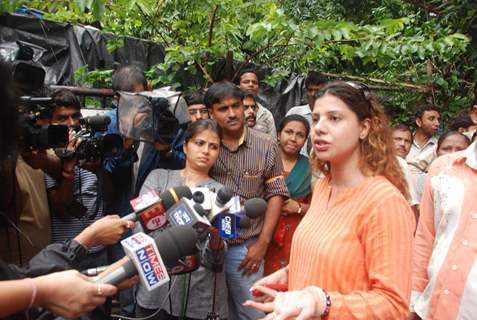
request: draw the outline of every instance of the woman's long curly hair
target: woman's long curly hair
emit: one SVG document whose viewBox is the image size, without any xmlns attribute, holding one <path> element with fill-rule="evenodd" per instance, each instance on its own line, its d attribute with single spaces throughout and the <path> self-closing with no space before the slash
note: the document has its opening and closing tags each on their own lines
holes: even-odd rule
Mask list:
<svg viewBox="0 0 477 320">
<path fill-rule="evenodd" d="M 341 100 L 355 113 L 359 121 L 370 120 L 370 128 L 367 137 L 360 141 L 360 160 L 359 165 L 360 169 L 365 176 L 376 176 L 380 175 L 385 177 L 408 199 L 409 196 L 407 184 L 397 158 L 392 140 L 391 129 L 383 107 L 375 96 L 371 94 L 368 88 L 363 84 L 352 83 L 340 81 L 335 81 L 328 84 L 321 90 L 317 94 L 317 99 L 326 95 L 332 95 Z M 329 175 L 330 167 L 330 163 L 319 160 L 314 153 L 312 153 L 311 160 L 313 166 L 320 171 Z"/>
</svg>

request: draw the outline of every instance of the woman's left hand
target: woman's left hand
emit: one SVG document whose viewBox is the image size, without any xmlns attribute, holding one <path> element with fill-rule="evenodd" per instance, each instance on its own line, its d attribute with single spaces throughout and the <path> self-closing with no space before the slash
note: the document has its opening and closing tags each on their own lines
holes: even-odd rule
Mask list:
<svg viewBox="0 0 477 320">
<path fill-rule="evenodd" d="M 269 288 L 261 286 L 257 286 L 253 288 L 275 299 L 271 302 L 265 302 L 263 303 L 249 300 L 244 303 L 245 306 L 251 307 L 269 314 L 260 320 L 283 320 L 291 318 L 295 318 L 297 320 L 303 320 L 310 319 L 314 317 L 320 317 L 326 307 L 326 296 L 320 288 L 314 287 L 307 287 L 303 290 L 284 292 L 279 292 Z"/>
<path fill-rule="evenodd" d="M 282 214 L 284 215 L 297 214 L 299 210 L 299 204 L 296 200 L 290 199 L 289 199 L 285 201 L 283 206 L 282 209 Z"/>
</svg>

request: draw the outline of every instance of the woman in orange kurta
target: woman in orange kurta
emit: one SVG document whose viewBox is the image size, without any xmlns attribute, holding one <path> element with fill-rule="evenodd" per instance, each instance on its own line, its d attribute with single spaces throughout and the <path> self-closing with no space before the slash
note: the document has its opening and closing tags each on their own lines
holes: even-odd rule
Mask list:
<svg viewBox="0 0 477 320">
<path fill-rule="evenodd" d="M 278 135 L 279 151 L 283 164 L 287 187 L 291 197 L 284 204 L 272 241 L 269 246 L 265 258 L 265 267 L 264 274 L 268 275 L 288 265 L 293 235 L 298 225 L 308 209 L 311 196 L 311 178 L 309 158 L 299 153 L 304 145 L 309 134 L 310 126 L 306 118 L 296 114 L 285 117 L 281 122 L 278 129 Z"/>
<path fill-rule="evenodd" d="M 268 313 L 265 319 L 317 319 L 325 317 L 329 319 L 405 319 L 408 315 L 410 292 L 412 238 L 414 223 L 412 212 L 406 200 L 407 193 L 406 184 L 394 153 L 388 123 L 381 106 L 365 87 L 353 83 L 333 82 L 324 87 L 317 96 L 312 115 L 313 121 L 312 139 L 314 148 L 312 162 L 325 175 L 316 185 L 309 211 L 298 227 L 293 238 L 289 266 L 257 282 L 252 289 L 266 294 L 255 301 L 247 301 L 246 304 Z M 271 284 L 282 284 L 288 286 L 288 292 L 278 292 L 266 286 Z"/>
</svg>

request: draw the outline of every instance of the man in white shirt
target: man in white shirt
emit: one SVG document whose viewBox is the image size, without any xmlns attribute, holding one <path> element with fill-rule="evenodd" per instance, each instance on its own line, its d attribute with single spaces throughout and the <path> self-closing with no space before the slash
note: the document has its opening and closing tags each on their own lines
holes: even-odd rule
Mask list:
<svg viewBox="0 0 477 320">
<path fill-rule="evenodd" d="M 418 195 L 415 191 L 415 183 L 414 177 L 410 170 L 408 165 L 404 159 L 405 159 L 409 152 L 412 144 L 413 138 L 412 132 L 410 128 L 405 125 L 400 124 L 393 128 L 392 136 L 397 157 L 405 178 L 407 182 L 410 198 L 408 201 L 414 212 L 416 217 L 416 221 L 417 223 L 418 211 L 417 205 L 418 207 L 420 200 Z"/>
<path fill-rule="evenodd" d="M 276 138 L 277 136 L 275 124 L 273 116 L 271 112 L 261 104 L 258 101 L 257 104 L 258 108 L 256 114 L 256 123 L 253 129 L 255 129 L 270 135 L 272 138 Z M 249 93 L 257 97 L 259 92 L 259 79 L 257 74 L 254 70 L 250 69 L 245 69 L 240 73 L 239 80 L 239 86 L 242 91 L 246 93 Z"/>
<path fill-rule="evenodd" d="M 306 94 L 308 103 L 304 105 L 295 106 L 290 109 L 285 115 L 288 116 L 294 114 L 300 115 L 304 117 L 309 123 L 311 128 L 312 124 L 312 112 L 316 95 L 319 90 L 326 85 L 327 80 L 322 75 L 315 71 L 309 71 L 306 78 L 305 82 Z M 312 149 L 308 139 L 302 149 L 300 153 L 307 156 L 309 155 L 309 149 Z"/>
<path fill-rule="evenodd" d="M 427 105 L 418 109 L 415 116 L 415 121 L 417 128 L 414 135 L 410 151 L 406 158 L 406 162 L 424 172 L 426 172 L 427 168 L 435 157 L 435 151 L 437 144 L 437 137 L 435 136 L 439 128 L 440 122 L 440 114 L 435 106 Z"/>
</svg>

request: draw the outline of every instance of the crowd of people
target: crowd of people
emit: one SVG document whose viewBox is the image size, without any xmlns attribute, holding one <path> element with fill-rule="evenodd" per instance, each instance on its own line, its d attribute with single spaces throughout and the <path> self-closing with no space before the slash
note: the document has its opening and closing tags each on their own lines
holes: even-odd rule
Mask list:
<svg viewBox="0 0 477 320">
<path fill-rule="evenodd" d="M 445 124 L 441 123 L 439 107 L 429 105 L 416 107 L 415 130 L 403 124 L 393 124 L 377 96 L 363 83 L 326 80 L 317 72 L 310 71 L 305 81 L 307 104 L 290 107 L 285 117 L 276 123 L 273 115 L 259 96 L 260 86 L 259 75 L 252 69 L 242 69 L 235 84 L 224 80 L 202 91 L 185 94 L 189 123 L 177 131 L 172 143 L 140 141 L 122 134 L 122 148 L 119 153 L 99 159 L 78 159 L 75 152 L 82 141 L 76 133 L 82 117 L 80 101 L 70 90 L 60 90 L 51 94 L 54 105 L 48 117 L 35 120 L 38 125 L 51 124 L 68 126 L 68 144 L 62 151 L 24 149 L 18 142 L 16 101 L 7 64 L 2 62 L 1 67 L 0 150 L 2 183 L 0 187 L 0 317 L 37 317 L 43 307 L 60 316 L 74 317 L 84 313 L 88 319 L 106 319 L 111 310 L 105 298 L 116 295 L 123 316 L 163 320 L 178 319 L 472 319 L 475 313 L 476 238 L 477 208 L 473 201 L 477 196 L 477 104 Z M 139 230 L 135 224 L 121 218 L 132 211 L 130 199 L 153 191 L 159 193 L 177 186 L 202 187 L 217 190 L 224 186 L 240 197 L 241 203 L 252 198 L 262 198 L 268 203 L 264 215 L 255 219 L 233 240 L 223 240 L 215 228 L 197 242 L 199 266 L 194 272 L 172 276 L 171 284 L 150 291 L 134 277 L 117 286 L 93 283 L 94 279 L 68 269 L 82 270 L 120 263 L 125 254 L 118 242 Z M 114 72 L 112 82 L 113 92 L 142 92 L 150 89 L 142 70 L 135 65 L 122 65 Z M 121 134 L 118 106 L 121 95 L 115 95 L 108 115 L 111 120 L 106 134 Z M 39 267 L 45 260 L 60 266 Z"/>
</svg>

